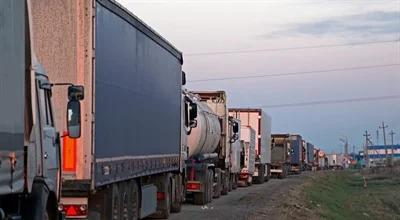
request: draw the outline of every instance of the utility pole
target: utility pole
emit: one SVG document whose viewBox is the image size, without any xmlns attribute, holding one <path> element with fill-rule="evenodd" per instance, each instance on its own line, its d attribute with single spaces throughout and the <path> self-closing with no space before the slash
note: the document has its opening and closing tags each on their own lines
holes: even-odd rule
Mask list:
<svg viewBox="0 0 400 220">
<path fill-rule="evenodd" d="M 391 137 L 391 145 L 394 145 L 394 137 L 393 139 L 395 133 L 394 132 L 392 129 L 391 132 L 389 134 Z"/>
<path fill-rule="evenodd" d="M 393 130 L 390 130 L 392 131 L 388 134 L 391 136 L 391 157 L 393 161 L 394 149 L 394 134 L 395 134 Z"/>
<path fill-rule="evenodd" d="M 343 142 L 344 146 L 344 153 L 345 157 L 348 157 L 348 139 L 346 136 L 343 138 L 338 139 L 342 142 Z"/>
<path fill-rule="evenodd" d="M 385 155 L 387 161 L 388 158 L 388 154 L 386 140 L 386 136 L 385 129 L 389 127 L 387 125 L 385 126 L 384 122 L 382 122 L 382 126 L 379 126 L 379 128 L 383 130 L 383 135 L 385 150 Z"/>
<path fill-rule="evenodd" d="M 376 143 L 374 144 L 379 145 L 379 129 L 377 129 L 376 132 Z"/>
<path fill-rule="evenodd" d="M 364 158 L 365 156 L 366 167 L 370 168 L 369 167 L 369 160 L 368 149 L 368 145 L 370 133 L 369 135 L 367 130 L 366 130 L 364 135 L 362 135 L 366 138 L 365 143 Z"/>
</svg>

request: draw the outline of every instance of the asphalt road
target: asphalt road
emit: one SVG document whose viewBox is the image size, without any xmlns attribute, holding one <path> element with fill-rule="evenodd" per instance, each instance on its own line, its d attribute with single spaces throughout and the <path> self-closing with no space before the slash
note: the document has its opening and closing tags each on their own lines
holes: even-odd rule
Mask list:
<svg viewBox="0 0 400 220">
<path fill-rule="evenodd" d="M 255 184 L 249 187 L 238 188 L 237 190 L 231 192 L 227 195 L 215 200 L 204 206 L 198 206 L 189 204 L 185 204 L 182 209 L 182 212 L 171 215 L 170 220 L 233 220 L 256 219 L 282 219 L 282 213 L 280 213 L 280 205 L 281 199 L 286 195 L 289 190 L 303 182 L 305 176 L 309 175 L 309 173 L 302 173 L 304 174 L 291 176 L 285 179 L 272 179 L 263 184 L 257 185 Z"/>
</svg>

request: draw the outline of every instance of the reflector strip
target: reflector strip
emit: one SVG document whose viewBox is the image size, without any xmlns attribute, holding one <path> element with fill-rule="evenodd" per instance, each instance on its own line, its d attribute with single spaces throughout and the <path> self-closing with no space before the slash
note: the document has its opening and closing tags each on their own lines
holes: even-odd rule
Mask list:
<svg viewBox="0 0 400 220">
<path fill-rule="evenodd" d="M 74 172 L 76 172 L 76 149 L 77 145 L 76 140 L 69 137 L 67 132 L 64 132 L 63 137 L 63 142 L 62 159 L 62 163 L 63 171 Z"/>
<path fill-rule="evenodd" d="M 157 199 L 158 201 L 162 201 L 165 200 L 165 192 L 157 192 Z"/>
</svg>

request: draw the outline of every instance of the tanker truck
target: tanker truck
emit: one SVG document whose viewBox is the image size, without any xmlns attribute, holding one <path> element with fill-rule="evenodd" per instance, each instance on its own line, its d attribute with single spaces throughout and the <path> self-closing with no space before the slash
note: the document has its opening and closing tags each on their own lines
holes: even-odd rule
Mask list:
<svg viewBox="0 0 400 220">
<path fill-rule="evenodd" d="M 240 123 L 238 120 L 228 117 L 225 91 L 208 91 L 206 92 L 191 92 L 186 94 L 186 98 L 191 103 L 190 114 L 192 129 L 188 135 L 188 157 L 186 161 L 186 196 L 196 204 L 203 205 L 222 195 L 220 194 L 227 194 L 229 190 L 237 185 L 238 175 L 240 171 L 240 152 L 241 150 L 239 140 L 240 130 L 239 132 Z"/>
<path fill-rule="evenodd" d="M 50 81 L 43 67 L 37 60 L 33 49 L 31 19 L 30 1 L 16 0 L 0 0 L 0 101 L 1 105 L 0 112 L 0 220 L 8 219 L 53 220 L 62 218 L 62 214 L 58 212 L 57 205 L 59 201 L 60 181 L 60 137 L 55 127 L 52 92 L 54 85 L 68 85 L 67 83 L 55 84 Z M 63 120 L 67 122 L 67 131 L 70 138 L 78 138 L 80 125 L 79 117 L 80 107 L 79 101 L 83 98 L 83 88 L 79 86 L 69 85 L 68 89 L 69 101 L 67 106 L 67 114 L 63 114 Z"/>
<path fill-rule="evenodd" d="M 135 219 L 148 217 L 167 218 L 171 212 L 179 212 L 184 197 L 183 162 L 182 152 L 185 148 L 182 144 L 181 133 L 182 127 L 182 53 L 150 27 L 115 1 L 105 0 L 78 1 L 73 0 L 42 0 L 33 2 L 33 23 L 38 31 L 34 38 L 38 57 L 48 69 L 50 77 L 58 81 L 69 81 L 84 85 L 86 97 L 82 104 L 82 126 L 81 137 L 75 140 L 66 137 L 62 139 L 62 195 L 59 209 L 65 212 L 66 218 L 93 219 Z M 63 110 L 66 93 L 56 89 L 53 95 L 56 104 L 55 119 L 59 130 L 63 133 L 67 131 Z"/>
<path fill-rule="evenodd" d="M 240 125 L 249 126 L 256 131 L 256 144 L 255 167 L 255 171 L 253 175 L 253 181 L 256 183 L 263 183 L 264 181 L 269 179 L 270 175 L 271 151 L 271 117 L 266 114 L 262 109 L 236 108 L 229 109 L 229 115 L 242 121 Z"/>
</svg>

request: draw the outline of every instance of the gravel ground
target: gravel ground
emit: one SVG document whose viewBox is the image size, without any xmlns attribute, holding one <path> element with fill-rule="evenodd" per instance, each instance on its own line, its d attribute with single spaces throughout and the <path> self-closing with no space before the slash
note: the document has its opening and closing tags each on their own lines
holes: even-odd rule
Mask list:
<svg viewBox="0 0 400 220">
<path fill-rule="evenodd" d="M 304 172 L 303 174 L 291 176 L 285 179 L 273 179 L 263 184 L 250 186 L 245 188 L 239 188 L 225 196 L 215 200 L 205 206 L 199 206 L 188 204 L 184 205 L 181 213 L 174 214 L 168 219 L 175 220 L 232 220 L 255 219 L 266 219 L 270 220 L 281 219 L 316 219 L 311 214 L 306 214 L 311 211 L 304 207 L 299 200 L 302 183 L 313 173 L 309 172 Z"/>
</svg>

